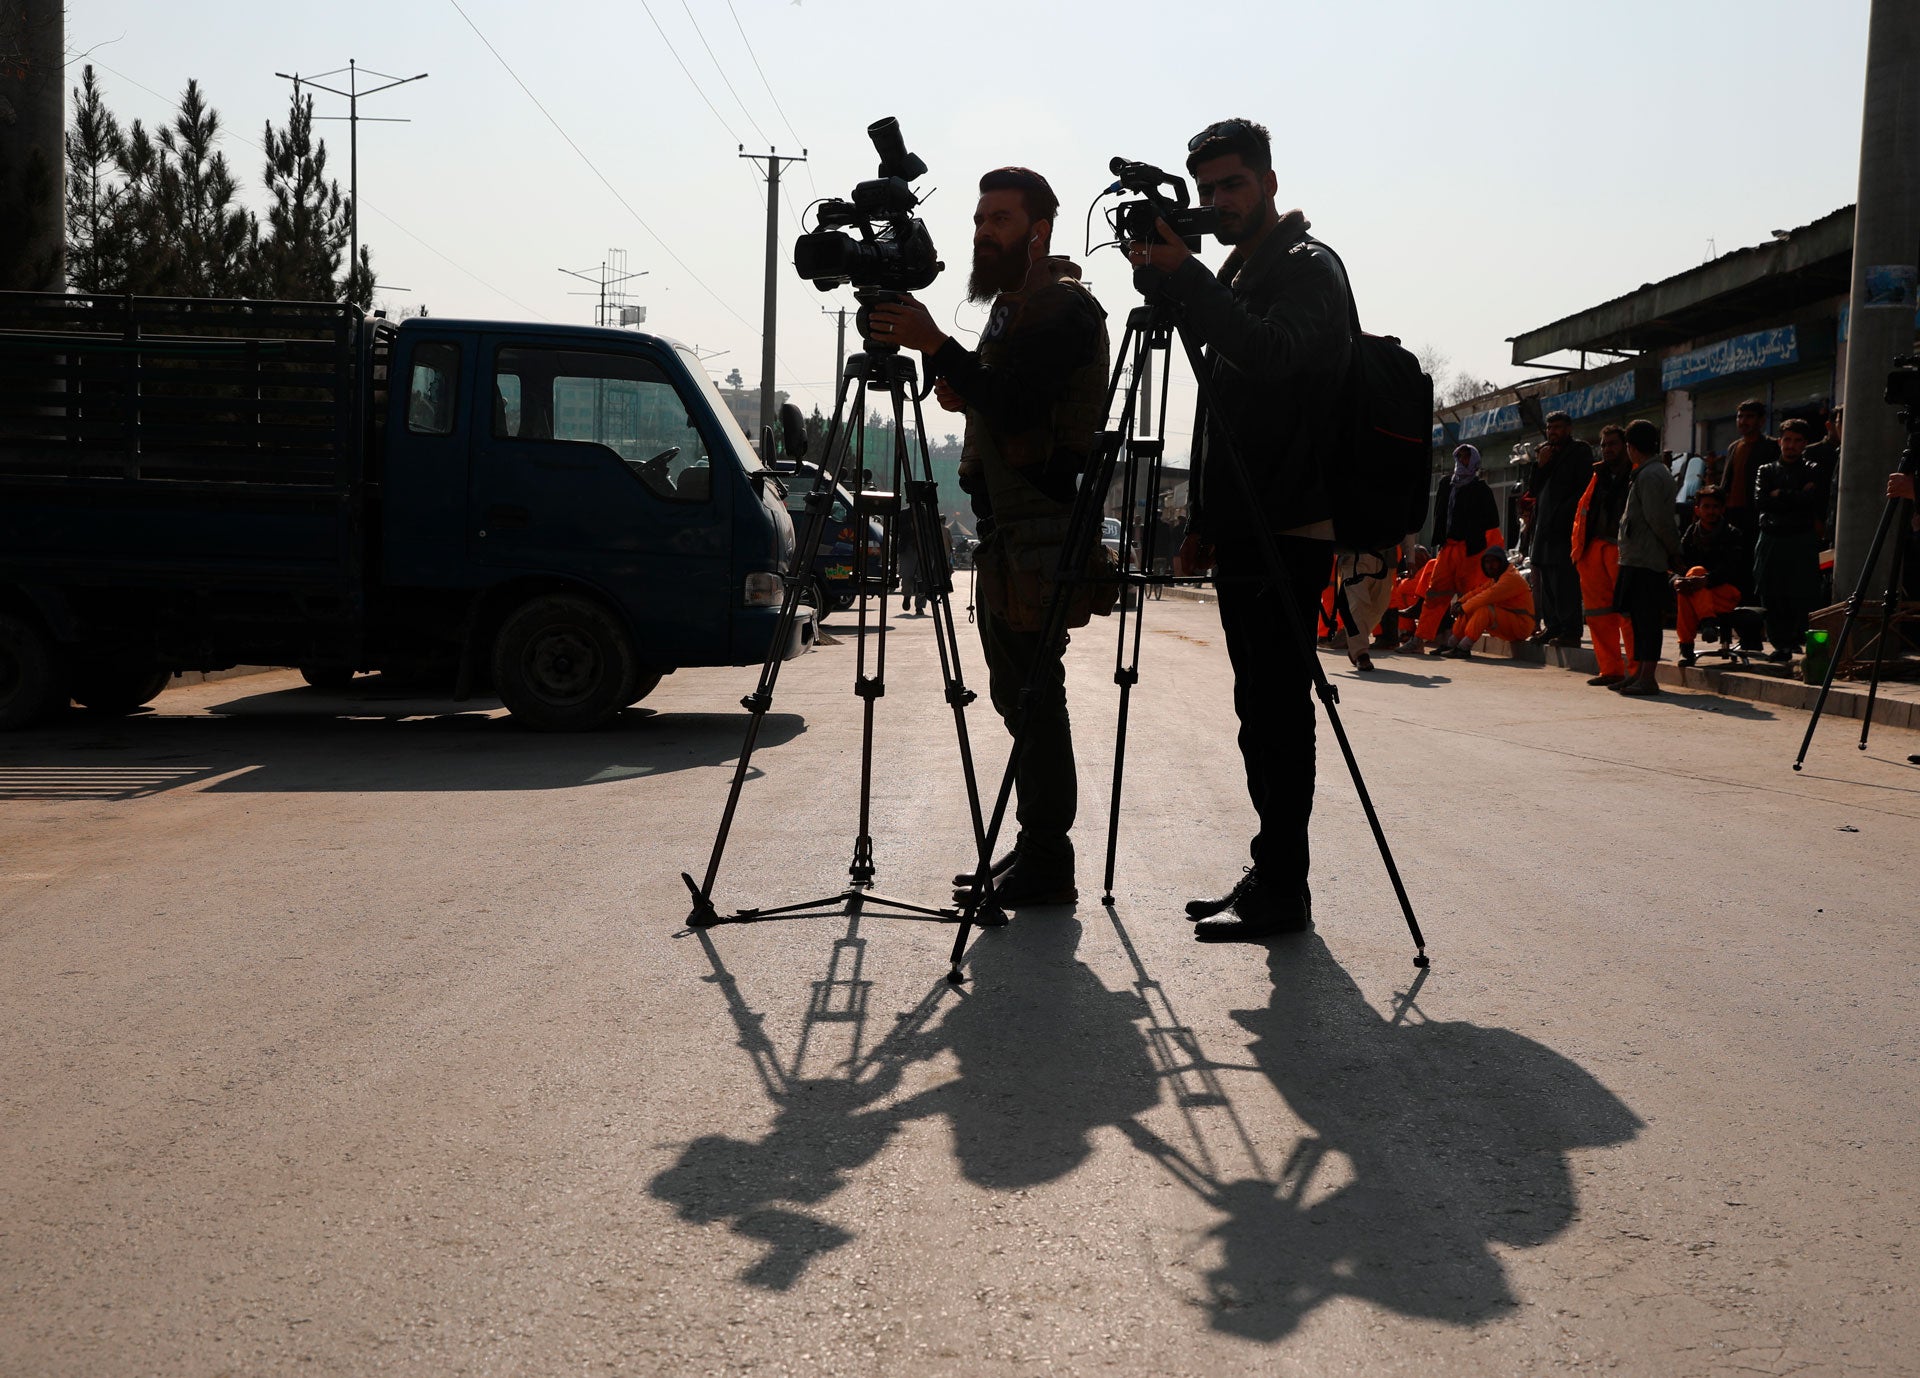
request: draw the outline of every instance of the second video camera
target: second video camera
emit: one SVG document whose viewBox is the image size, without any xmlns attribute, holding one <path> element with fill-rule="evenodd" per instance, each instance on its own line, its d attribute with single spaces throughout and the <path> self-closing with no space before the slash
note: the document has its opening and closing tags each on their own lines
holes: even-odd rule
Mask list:
<svg viewBox="0 0 1920 1378">
<path fill-rule="evenodd" d="M 1117 179 L 1103 194 L 1134 193 L 1139 199 L 1123 202 L 1107 212 L 1118 243 L 1140 242 L 1150 245 L 1161 241 L 1155 222 L 1163 219 L 1191 252 L 1200 252 L 1202 235 L 1216 233 L 1219 213 L 1212 207 L 1190 207 L 1186 180 L 1152 165 L 1114 157 L 1108 166 Z M 1163 187 L 1171 191 L 1171 203 L 1159 193 Z"/>
</svg>

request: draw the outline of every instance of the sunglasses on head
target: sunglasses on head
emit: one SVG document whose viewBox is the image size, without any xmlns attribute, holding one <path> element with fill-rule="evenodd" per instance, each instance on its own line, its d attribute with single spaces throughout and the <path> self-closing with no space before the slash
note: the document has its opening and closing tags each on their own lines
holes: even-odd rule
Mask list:
<svg viewBox="0 0 1920 1378">
<path fill-rule="evenodd" d="M 1215 140 L 1232 138 L 1248 131 L 1249 125 L 1244 120 L 1234 119 L 1213 124 L 1194 136 L 1187 145 L 1189 153 L 1196 152 L 1204 145 Z"/>
</svg>

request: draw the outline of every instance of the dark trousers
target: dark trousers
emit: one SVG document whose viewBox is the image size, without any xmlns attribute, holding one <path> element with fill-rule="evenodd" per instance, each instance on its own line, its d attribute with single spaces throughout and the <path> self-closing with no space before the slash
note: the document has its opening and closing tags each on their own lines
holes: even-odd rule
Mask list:
<svg viewBox="0 0 1920 1378">
<path fill-rule="evenodd" d="M 1665 622 L 1675 606 L 1675 597 L 1667 571 L 1622 565 L 1616 581 L 1614 611 L 1629 618 L 1632 636 L 1630 661 L 1645 664 L 1660 660 Z"/>
<path fill-rule="evenodd" d="M 1816 532 L 1781 532 L 1762 530 L 1756 541 L 1754 559 L 1755 589 L 1766 612 L 1767 637 L 1779 650 L 1802 651 L 1810 615 L 1820 605 L 1821 591 L 1819 563 L 1821 542 Z"/>
<path fill-rule="evenodd" d="M 1249 538 L 1217 546 L 1216 583 L 1222 627 L 1234 676 L 1234 702 L 1240 725 L 1238 742 L 1245 766 L 1249 796 L 1260 822 L 1251 846 L 1251 857 L 1263 880 L 1283 894 L 1297 887 L 1304 892 L 1309 872 L 1309 827 L 1315 783 L 1315 708 L 1309 662 L 1320 597 L 1332 556 L 1332 542 L 1294 537 L 1278 537 L 1287 587 L 1275 590 L 1258 542 Z M 1290 623 L 1280 598 L 1289 599 L 1297 615 Z"/>
<path fill-rule="evenodd" d="M 1021 697 L 1037 664 L 1039 670 L 1024 710 L 1029 726 L 1015 773 L 1016 809 L 1022 865 L 1038 868 L 1044 878 L 1073 876 L 1074 852 L 1069 834 L 1077 812 L 1077 777 L 1065 691 L 1065 678 L 1061 652 L 1043 650 L 1041 633 L 1016 631 L 981 598 L 977 610 L 978 624 L 989 675 L 990 700 L 1011 734 L 1019 733 L 1022 714 Z"/>
<path fill-rule="evenodd" d="M 1544 537 L 1536 548 L 1535 561 L 1539 572 L 1541 597 L 1540 624 L 1550 635 L 1577 639 L 1581 636 L 1584 618 L 1579 576 L 1571 555 L 1569 534 L 1564 540 Z"/>
</svg>

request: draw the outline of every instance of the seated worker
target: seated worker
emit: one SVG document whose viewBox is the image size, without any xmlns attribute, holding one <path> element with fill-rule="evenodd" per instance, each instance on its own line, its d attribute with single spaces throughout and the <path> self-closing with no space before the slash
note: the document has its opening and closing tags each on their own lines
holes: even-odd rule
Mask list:
<svg viewBox="0 0 1920 1378">
<path fill-rule="evenodd" d="M 1483 582 L 1477 557 L 1490 545 L 1500 542 L 1500 520 L 1496 500 L 1481 475 L 1481 457 L 1476 447 L 1463 443 L 1454 451 L 1454 469 L 1436 496 L 1434 528 L 1435 557 L 1421 577 L 1425 583 L 1424 605 L 1417 627 L 1418 637 L 1429 644 L 1429 654 L 1444 654 L 1448 647 L 1438 641 L 1440 625 L 1452 597 L 1470 592 Z"/>
<path fill-rule="evenodd" d="M 1504 550 L 1494 545 L 1481 553 L 1480 568 L 1487 582 L 1460 597 L 1460 613 L 1443 654 L 1456 658 L 1471 658 L 1471 646 L 1483 635 L 1491 635 L 1510 642 L 1525 642 L 1534 632 L 1536 625 L 1532 590 L 1524 576 L 1511 566 Z"/>
<path fill-rule="evenodd" d="M 1725 520 L 1725 496 L 1717 487 L 1705 487 L 1695 495 L 1695 519 L 1681 539 L 1681 561 L 1687 572 L 1672 581 L 1677 595 L 1676 630 L 1681 665 L 1694 664 L 1696 635 L 1712 643 L 1720 640 L 1720 620 L 1742 604 L 1751 585 L 1751 552 L 1744 534 Z"/>
<path fill-rule="evenodd" d="M 1387 612 L 1383 615 L 1381 636 L 1374 642 L 1374 650 L 1391 650 L 1412 637 L 1423 603 L 1425 587 L 1423 577 L 1432 559 L 1432 552 L 1425 545 L 1414 545 L 1410 556 L 1403 556 L 1389 596 Z"/>
</svg>

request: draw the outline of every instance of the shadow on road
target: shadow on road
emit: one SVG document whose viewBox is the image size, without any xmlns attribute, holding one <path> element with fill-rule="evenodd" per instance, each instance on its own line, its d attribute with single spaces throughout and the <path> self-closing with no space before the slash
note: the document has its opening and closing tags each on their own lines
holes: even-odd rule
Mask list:
<svg viewBox="0 0 1920 1378">
<path fill-rule="evenodd" d="M 792 1288 L 813 1258 L 851 1241 L 851 1227 L 813 1215 L 909 1121 L 936 1115 L 948 1120 L 960 1174 L 986 1191 L 1011 1191 L 1065 1178 L 1092 1157 L 1097 1129 L 1113 1127 L 1220 1216 L 1209 1232 L 1220 1248 L 1198 1301 L 1219 1331 L 1276 1342 L 1326 1299 L 1353 1296 L 1407 1315 L 1473 1325 L 1518 1305 L 1493 1246 L 1538 1247 L 1568 1227 L 1577 1212 L 1568 1152 L 1632 1139 L 1640 1121 L 1590 1074 L 1554 1051 L 1508 1030 L 1424 1019 L 1408 990 L 1389 1019 L 1374 1009 L 1316 936 L 1277 943 L 1268 958 L 1274 989 L 1267 1008 L 1232 1015 L 1252 1036 L 1250 1065 L 1210 1061 L 1112 915 L 1137 977 L 1133 990 L 1109 990 L 1077 956 L 1079 921 L 1024 917 L 979 939 L 967 994 L 937 986 L 872 1052 L 861 1052 L 866 1014 L 857 932 L 838 942 L 828 980 L 817 983 L 791 1071 L 784 1067 L 705 933 L 699 934 L 736 1025 L 778 1113 L 760 1141 L 703 1136 L 651 1184 L 687 1223 L 722 1223 L 769 1250 L 740 1277 L 754 1287 Z M 1221 1072 L 1264 1074 L 1307 1128 L 1292 1144 L 1257 1144 L 1224 1085 Z M 855 1053 L 827 1078 L 799 1076 L 807 1040 L 828 1016 L 853 1022 Z M 905 1065 L 951 1050 L 958 1077 L 889 1105 Z M 1143 1120 L 1170 1096 L 1180 1119 L 1171 1139 Z"/>
<path fill-rule="evenodd" d="M 1391 1019 L 1376 1012 L 1317 935 L 1274 943 L 1268 963 L 1274 986 L 1267 1008 L 1232 1015 L 1251 1035 L 1252 1059 L 1307 1128 L 1275 1176 L 1192 1182 L 1225 1217 L 1214 1230 L 1222 1252 L 1207 1280 L 1214 1328 L 1267 1342 L 1288 1335 L 1313 1308 L 1334 1295 L 1358 1297 L 1400 1313 L 1465 1325 L 1484 1321 L 1518 1305 L 1492 1246 L 1539 1247 L 1565 1229 L 1578 1214 L 1568 1152 L 1631 1140 L 1642 1124 L 1618 1098 L 1571 1060 L 1510 1030 L 1419 1017 L 1416 982 Z"/>
<path fill-rule="evenodd" d="M 747 721 L 742 713 L 663 713 L 630 708 L 605 729 L 587 734 L 539 734 L 450 702 L 408 700 L 405 715 L 341 715 L 338 709 L 319 708 L 300 714 L 145 715 L 100 721 L 76 711 L 43 728 L 0 738 L 0 800 L 133 799 L 195 784 L 212 793 L 517 791 L 561 789 L 600 784 L 736 761 Z M 761 727 L 760 748 L 777 747 L 806 731 L 799 714 L 769 713 Z"/>
</svg>

